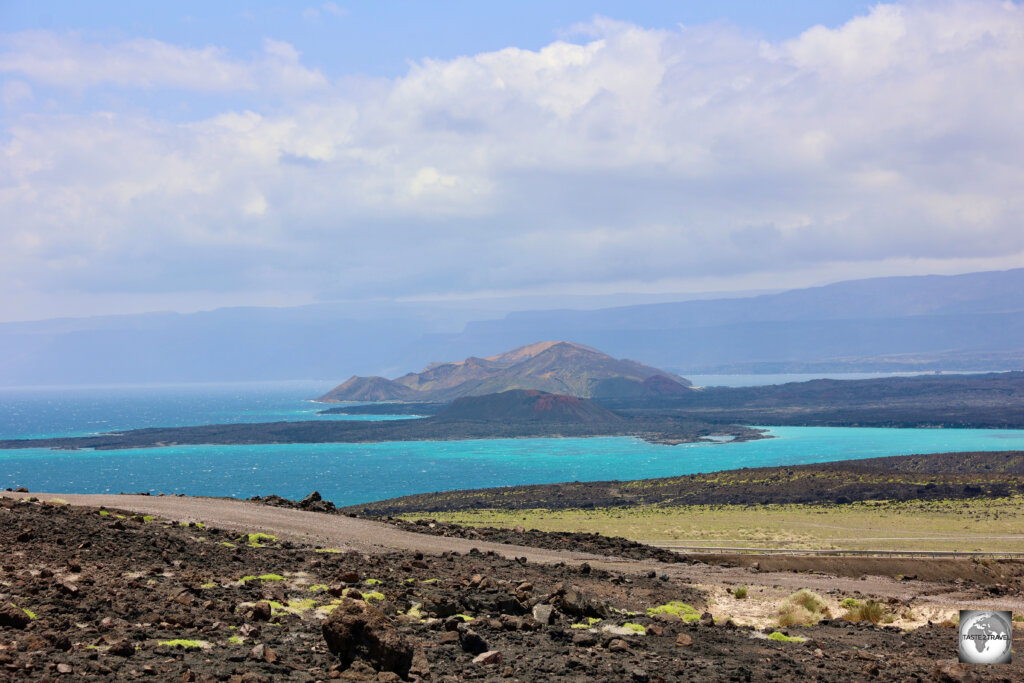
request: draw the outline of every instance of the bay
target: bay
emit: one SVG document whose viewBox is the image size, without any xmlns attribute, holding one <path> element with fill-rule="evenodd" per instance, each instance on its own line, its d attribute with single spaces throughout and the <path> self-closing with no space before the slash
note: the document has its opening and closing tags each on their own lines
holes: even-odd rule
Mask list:
<svg viewBox="0 0 1024 683">
<path fill-rule="evenodd" d="M 571 439 L 507 439 L 394 443 L 228 446 L 185 446 L 117 451 L 57 451 L 42 449 L 0 451 L 0 488 L 26 486 L 33 490 L 70 493 L 137 492 L 244 497 L 275 494 L 297 499 L 316 489 L 339 506 L 428 491 L 581 480 L 631 479 L 670 476 L 743 467 L 787 465 L 916 453 L 985 450 L 1024 450 L 1024 431 L 769 427 L 771 439 L 742 443 L 657 445 L 626 437 Z M 185 385 L 21 388 L 0 390 L 0 439 L 73 436 L 148 427 L 287 420 L 401 419 L 406 416 L 318 416 L 323 405 L 309 401 L 334 386 L 329 380 Z"/>
<path fill-rule="evenodd" d="M 55 451 L 44 449 L 0 451 L 0 487 L 26 486 L 35 491 L 87 493 L 135 492 L 242 497 L 275 494 L 297 499 L 316 489 L 339 506 L 422 492 L 525 484 L 661 477 L 744 467 L 789 465 L 905 454 L 957 451 L 1024 450 L 1024 430 L 912 429 L 795 427 L 770 427 L 771 439 L 737 443 L 658 445 L 627 437 L 544 439 L 503 439 L 363 444 L 305 444 L 226 446 L 183 446 L 115 451 Z"/>
<path fill-rule="evenodd" d="M 318 415 L 327 406 L 310 400 L 327 392 L 335 383 L 320 381 L 277 381 L 204 384 L 115 386 L 85 387 L 0 388 L 0 439 L 82 436 L 105 432 L 152 427 L 172 427 L 214 424 L 346 419 L 367 420 L 397 419 L 404 416 L 370 415 L 366 416 Z"/>
</svg>

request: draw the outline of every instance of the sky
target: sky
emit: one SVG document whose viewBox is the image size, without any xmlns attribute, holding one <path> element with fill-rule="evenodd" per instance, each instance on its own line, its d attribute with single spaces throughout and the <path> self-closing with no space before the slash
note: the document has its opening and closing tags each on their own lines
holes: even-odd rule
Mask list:
<svg viewBox="0 0 1024 683">
<path fill-rule="evenodd" d="M 862 277 L 979 271 L 1024 266 L 1024 7 L 1019 3 L 979 0 L 878 4 L 855 2 L 432 2 L 218 3 L 0 2 L 0 321 L 166 310 L 186 312 L 235 305 L 295 305 L 326 301 L 443 301 L 525 296 L 554 302 L 569 296 L 632 296 L 782 289 Z"/>
</svg>

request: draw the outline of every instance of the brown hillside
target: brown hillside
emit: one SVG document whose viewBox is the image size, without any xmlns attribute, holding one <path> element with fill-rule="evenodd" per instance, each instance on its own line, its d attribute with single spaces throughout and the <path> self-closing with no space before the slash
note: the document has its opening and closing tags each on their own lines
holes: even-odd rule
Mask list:
<svg viewBox="0 0 1024 683">
<path fill-rule="evenodd" d="M 326 395 L 328 400 L 410 400 L 432 402 L 448 401 L 464 396 L 475 396 L 499 393 L 513 389 L 528 389 L 587 398 L 654 396 L 688 392 L 689 381 L 664 371 L 629 359 L 616 359 L 588 346 L 562 341 L 547 341 L 526 346 L 485 358 L 471 357 L 463 361 L 447 363 L 432 363 L 420 373 L 410 373 L 385 385 L 378 383 L 373 388 L 385 398 L 371 399 L 357 382 L 349 386 L 342 385 Z M 399 386 L 410 391 L 408 395 L 399 390 Z"/>
<path fill-rule="evenodd" d="M 402 384 L 378 376 L 364 377 L 354 376 L 317 400 L 324 402 L 409 400 L 415 397 L 415 392 Z"/>
</svg>

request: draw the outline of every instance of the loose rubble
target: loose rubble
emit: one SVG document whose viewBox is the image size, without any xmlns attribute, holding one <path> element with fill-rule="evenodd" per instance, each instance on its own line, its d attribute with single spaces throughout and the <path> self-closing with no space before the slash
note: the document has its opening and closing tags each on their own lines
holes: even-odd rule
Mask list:
<svg viewBox="0 0 1024 683">
<path fill-rule="evenodd" d="M 955 663 L 955 629 L 936 625 L 910 632 L 830 619 L 817 626 L 780 629 L 789 638 L 807 638 L 804 642 L 773 640 L 763 631 L 699 618 L 706 609 L 705 595 L 695 587 L 649 575 L 621 575 L 580 565 L 537 565 L 480 552 L 427 556 L 410 552 L 369 555 L 338 549 L 305 547 L 258 534 L 242 534 L 108 510 L 0 498 L 0 680 L 27 680 L 324 681 L 328 680 L 427 681 L 497 680 L 522 681 L 821 680 L 825 681 L 933 679 L 1013 680 L 1022 678 L 1022 664 L 965 670 Z M 692 610 L 654 610 L 677 601 Z"/>
</svg>

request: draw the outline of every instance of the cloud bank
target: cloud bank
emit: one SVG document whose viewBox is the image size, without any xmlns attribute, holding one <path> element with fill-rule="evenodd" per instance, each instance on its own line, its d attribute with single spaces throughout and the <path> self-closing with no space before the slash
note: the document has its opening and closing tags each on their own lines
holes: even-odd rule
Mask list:
<svg viewBox="0 0 1024 683">
<path fill-rule="evenodd" d="M 151 293 L 165 302 L 176 293 L 285 292 L 297 302 L 315 298 L 416 297 L 477 292 L 695 289 L 710 283 L 747 288 L 895 272 L 951 271 L 1024 265 L 1024 11 L 1010 2 L 943 2 L 879 6 L 837 28 L 815 27 L 787 41 L 770 44 L 723 24 L 657 31 L 600 17 L 536 52 L 513 48 L 446 61 L 419 60 L 395 80 L 333 78 L 303 64 L 299 47 L 267 39 L 262 53 L 245 60 L 214 47 L 190 48 L 144 39 L 108 43 L 48 32 L 6 35 L 0 43 L 0 75 L 6 110 L 0 147 L 0 289 L 39 302 L 72 292 L 106 295 Z M 216 113 L 188 120 L 133 103 L 132 93 L 143 89 L 224 98 Z M 230 99 L 240 91 L 266 97 L 266 106 L 241 108 Z"/>
</svg>

